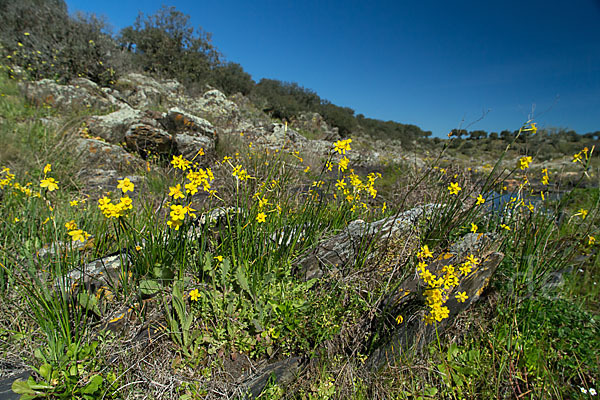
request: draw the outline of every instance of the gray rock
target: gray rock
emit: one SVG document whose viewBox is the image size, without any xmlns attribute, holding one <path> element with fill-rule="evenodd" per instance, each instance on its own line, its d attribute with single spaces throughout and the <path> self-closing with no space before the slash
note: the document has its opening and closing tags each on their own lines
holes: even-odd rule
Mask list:
<svg viewBox="0 0 600 400">
<path fill-rule="evenodd" d="M 171 134 L 157 127 L 145 124 L 137 124 L 132 126 L 131 126 L 125 135 L 125 140 L 127 148 L 130 151 L 139 153 L 142 157 L 146 157 L 150 151 L 151 153 L 168 156 L 176 152 L 176 142 Z"/>
<path fill-rule="evenodd" d="M 208 121 L 186 112 L 178 108 L 172 108 L 161 121 L 163 125 L 169 132 L 173 134 L 177 145 L 178 152 L 183 155 L 188 159 L 194 159 L 198 162 L 207 158 L 213 158 L 216 145 L 217 136 L 213 127 Z M 205 158 L 195 157 L 202 148 L 206 156 Z"/>
<path fill-rule="evenodd" d="M 92 136 L 100 137 L 111 143 L 118 144 L 123 142 L 127 131 L 132 125 L 140 122 L 144 113 L 128 106 L 123 106 L 118 110 L 107 115 L 90 117 L 86 122 L 88 129 L 88 133 Z"/>
<path fill-rule="evenodd" d="M 301 366 L 301 357 L 291 357 L 286 359 L 270 364 L 262 368 L 247 379 L 238 389 L 233 395 L 238 396 L 243 399 L 253 399 L 258 397 L 270 381 L 273 381 L 280 385 L 285 385 L 291 382 L 297 375 Z"/>
<path fill-rule="evenodd" d="M 58 109 L 70 111 L 74 109 L 91 108 L 104 112 L 112 110 L 116 101 L 115 99 L 103 92 L 92 82 L 86 80 L 85 85 L 81 86 L 69 85 L 60 85 L 49 79 L 43 79 L 43 80 L 31 82 L 25 81 L 19 83 L 19 87 L 26 98 L 33 103 L 40 105 L 47 104 Z"/>
<path fill-rule="evenodd" d="M 129 263 L 127 254 L 117 254 L 101 258 L 88 263 L 73 270 L 63 277 L 57 279 L 56 285 L 62 285 L 64 288 L 73 290 L 78 287 L 83 286 L 89 291 L 93 293 L 102 287 L 117 287 L 120 285 L 121 275 L 123 268 L 123 262 Z"/>
<path fill-rule="evenodd" d="M 132 172 L 143 166 L 143 161 L 137 157 L 129 153 L 120 146 L 108 143 L 96 139 L 76 138 L 74 144 L 74 154 L 82 165 L 79 174 L 80 177 L 83 172 L 96 169 L 115 170 L 123 172 Z"/>
<path fill-rule="evenodd" d="M 355 262 L 360 255 L 357 251 L 365 240 L 371 240 L 377 237 L 381 238 L 378 245 L 384 245 L 386 240 L 412 230 L 417 222 L 433 209 L 440 205 L 429 204 L 424 206 L 420 206 L 402 213 L 394 217 L 382 219 L 372 223 L 367 223 L 361 220 L 352 221 L 343 232 L 323 242 L 308 254 L 299 259 L 295 264 L 305 279 L 320 278 L 327 273 L 334 273 L 350 263 Z M 372 250 L 371 255 L 376 253 L 378 244 Z"/>
<path fill-rule="evenodd" d="M 215 89 L 207 91 L 201 98 L 191 98 L 183 96 L 178 99 L 177 103 L 180 108 L 192 114 L 208 120 L 215 126 L 224 131 L 228 131 L 236 128 L 240 122 L 241 118 L 239 109 L 237 104 L 227 99 L 226 95 Z"/>
<path fill-rule="evenodd" d="M 123 99 L 131 106 L 140 109 L 152 108 L 175 102 L 179 96 L 183 94 L 183 86 L 175 80 L 160 81 L 144 75 L 136 73 L 130 73 L 119 79 L 115 85 L 116 90 L 118 90 Z"/>
</svg>

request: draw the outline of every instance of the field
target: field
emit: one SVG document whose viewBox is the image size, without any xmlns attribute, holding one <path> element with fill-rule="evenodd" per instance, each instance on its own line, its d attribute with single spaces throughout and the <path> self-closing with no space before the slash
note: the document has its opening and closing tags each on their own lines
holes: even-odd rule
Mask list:
<svg viewBox="0 0 600 400">
<path fill-rule="evenodd" d="M 367 399 L 594 398 L 600 387 L 600 276 L 597 148 L 583 146 L 567 158 L 568 171 L 518 142 L 520 136 L 536 134 L 535 121 L 526 121 L 508 147 L 486 154 L 478 165 L 453 150 L 453 138 L 415 151 L 425 163 L 391 162 L 368 168 L 352 165 L 366 139 L 354 136 L 333 141 L 326 156 L 255 144 L 241 134 L 222 135 L 213 157 L 198 152 L 193 158 L 145 153 L 136 173 L 116 176 L 109 191 L 97 191 L 77 181 L 81 163 L 72 150 L 82 122 L 94 109 L 76 109 L 69 113 L 25 100 L 15 81 L 2 74 L 0 81 L 0 331 L 0 378 L 23 398 L 158 398 Z"/>
</svg>

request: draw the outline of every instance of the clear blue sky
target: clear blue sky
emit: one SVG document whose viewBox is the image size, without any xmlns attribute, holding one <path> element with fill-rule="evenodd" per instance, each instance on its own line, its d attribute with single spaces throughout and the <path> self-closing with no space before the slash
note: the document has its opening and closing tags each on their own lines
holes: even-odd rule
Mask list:
<svg viewBox="0 0 600 400">
<path fill-rule="evenodd" d="M 465 127 L 489 111 L 484 119 L 467 128 L 473 130 L 501 131 L 517 129 L 532 114 L 541 127 L 564 127 L 582 133 L 600 130 L 600 0 L 494 1 L 346 1 L 309 0 L 286 2 L 262 0 L 148 1 L 110 1 L 66 0 L 70 12 L 81 11 L 104 15 L 116 31 L 132 24 L 139 12 L 152 15 L 163 3 L 191 16 L 191 24 L 213 34 L 213 44 L 231 61 L 239 63 L 257 82 L 263 77 L 296 82 L 338 105 L 350 107 L 368 117 L 414 124 L 433 132 L 434 136 L 445 136 L 452 128 Z"/>
</svg>

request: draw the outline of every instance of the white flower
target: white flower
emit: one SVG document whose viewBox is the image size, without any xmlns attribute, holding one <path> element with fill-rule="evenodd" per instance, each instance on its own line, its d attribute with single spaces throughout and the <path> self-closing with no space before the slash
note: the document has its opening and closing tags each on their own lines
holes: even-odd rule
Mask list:
<svg viewBox="0 0 600 400">
<path fill-rule="evenodd" d="M 597 393 L 595 389 L 594 388 L 590 388 L 589 392 L 591 396 L 595 396 Z"/>
<path fill-rule="evenodd" d="M 587 391 L 584 387 L 580 387 L 580 389 L 583 394 L 587 394 Z"/>
</svg>

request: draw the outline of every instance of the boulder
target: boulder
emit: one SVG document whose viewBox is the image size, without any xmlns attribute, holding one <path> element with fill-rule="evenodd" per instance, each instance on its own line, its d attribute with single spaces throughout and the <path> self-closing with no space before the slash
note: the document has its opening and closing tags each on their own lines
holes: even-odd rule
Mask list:
<svg viewBox="0 0 600 400">
<path fill-rule="evenodd" d="M 239 108 L 236 103 L 231 101 L 221 92 L 215 89 L 206 92 L 202 97 L 198 98 L 180 97 L 179 102 L 179 107 L 192 114 L 208 120 L 215 126 L 224 132 L 229 132 L 236 129 L 241 120 Z"/>
<path fill-rule="evenodd" d="M 213 127 L 208 121 L 186 112 L 178 108 L 172 108 L 161 121 L 163 125 L 169 132 L 173 134 L 177 147 L 178 152 L 188 159 L 201 160 L 196 157 L 199 151 L 203 150 L 205 155 L 209 158 L 213 158 L 216 145 L 217 136 Z"/>
<path fill-rule="evenodd" d="M 59 85 L 55 81 L 48 79 L 30 82 L 24 81 L 19 83 L 20 90 L 29 101 L 35 104 L 42 105 L 46 104 L 59 109 L 67 111 L 78 109 L 92 108 L 101 112 L 106 112 L 112 110 L 117 102 L 113 97 L 105 93 L 93 82 L 86 80 L 80 80 L 78 85 Z"/>
<path fill-rule="evenodd" d="M 388 240 L 402 234 L 406 234 L 414 228 L 419 220 L 427 216 L 434 209 L 441 206 L 433 204 L 429 204 L 411 209 L 396 216 L 383 219 L 370 223 L 359 220 L 352 221 L 343 232 L 321 243 L 309 253 L 300 258 L 295 264 L 302 276 L 306 279 L 320 278 L 327 274 L 334 274 L 350 263 L 354 263 L 361 255 L 356 252 L 366 240 L 372 240 L 376 238 L 381 238 L 370 251 L 370 256 L 376 254 L 379 247 L 385 246 Z"/>
<path fill-rule="evenodd" d="M 172 135 L 166 131 L 154 126 L 146 124 L 137 124 L 130 127 L 125 136 L 126 147 L 130 151 L 139 153 L 144 158 L 148 156 L 149 152 L 163 156 L 168 156 L 176 152 L 176 147 L 177 145 Z"/>
<path fill-rule="evenodd" d="M 179 96 L 183 95 L 183 86 L 175 80 L 160 81 L 144 75 L 136 73 L 130 73 L 119 79 L 115 84 L 115 88 L 119 93 L 122 99 L 127 102 L 130 106 L 140 109 L 153 108 L 175 102 Z"/>
<path fill-rule="evenodd" d="M 261 136 L 256 138 L 256 143 L 272 150 L 280 149 L 295 148 L 310 147 L 309 145 L 310 141 L 292 129 L 281 123 L 272 123 L 268 130 Z"/>
<path fill-rule="evenodd" d="M 77 138 L 74 144 L 74 151 L 79 160 L 82 165 L 82 170 L 93 168 L 112 169 L 118 170 L 124 172 L 131 172 L 143 166 L 143 161 L 137 157 L 129 153 L 120 146 L 111 144 L 97 139 Z"/>
<path fill-rule="evenodd" d="M 94 137 L 99 137 L 104 139 L 111 143 L 117 144 L 123 142 L 127 131 L 132 125 L 140 122 L 144 114 L 142 111 L 134 109 L 128 106 L 124 106 L 118 110 L 109 114 L 101 116 L 95 116 L 88 118 L 86 122 L 88 134 Z"/>
<path fill-rule="evenodd" d="M 111 144 L 97 139 L 77 138 L 74 142 L 74 154 L 81 166 L 76 176 L 79 181 L 84 185 L 84 192 L 94 195 L 99 195 L 105 191 L 114 189 L 118 178 L 125 174 L 130 174 L 144 167 L 144 162 L 139 158 L 129 153 L 120 146 Z"/>
</svg>

